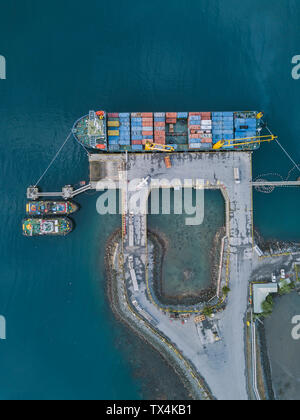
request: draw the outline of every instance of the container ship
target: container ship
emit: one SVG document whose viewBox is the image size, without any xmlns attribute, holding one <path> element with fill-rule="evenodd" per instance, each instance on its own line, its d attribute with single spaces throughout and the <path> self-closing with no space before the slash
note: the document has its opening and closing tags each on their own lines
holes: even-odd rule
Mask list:
<svg viewBox="0 0 300 420">
<path fill-rule="evenodd" d="M 78 205 L 72 202 L 68 201 L 37 201 L 33 202 L 28 202 L 26 205 L 26 214 L 29 216 L 43 216 L 66 215 L 74 213 L 79 209 Z"/>
<path fill-rule="evenodd" d="M 222 112 L 161 112 L 108 113 L 104 111 L 90 111 L 89 114 L 79 119 L 73 126 L 73 135 L 78 142 L 85 147 L 94 151 L 114 153 L 131 152 L 164 151 L 169 152 L 236 150 L 254 150 L 260 147 L 260 136 L 263 126 L 262 121 L 263 113 L 254 111 Z"/>
<path fill-rule="evenodd" d="M 46 219 L 30 218 L 23 220 L 23 232 L 24 236 L 30 237 L 39 236 L 65 236 L 69 234 L 73 229 L 73 223 L 70 219 L 59 217 L 61 218 Z"/>
</svg>

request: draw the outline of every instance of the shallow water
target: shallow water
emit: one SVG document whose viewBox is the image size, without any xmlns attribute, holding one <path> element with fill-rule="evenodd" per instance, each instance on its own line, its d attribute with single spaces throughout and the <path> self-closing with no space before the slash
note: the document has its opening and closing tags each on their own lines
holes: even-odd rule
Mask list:
<svg viewBox="0 0 300 420">
<path fill-rule="evenodd" d="M 148 216 L 148 227 L 153 230 L 162 233 L 167 245 L 163 268 L 162 289 L 163 296 L 174 297 L 186 295 L 194 296 L 211 284 L 210 254 L 215 236 L 219 229 L 225 225 L 225 205 L 221 192 L 215 191 L 206 191 L 204 197 L 204 216 L 203 223 L 197 226 L 190 226 L 186 225 L 186 219 L 190 217 L 184 210 L 182 215 L 173 214 L 174 207 L 172 206 L 170 215 L 162 214 Z M 171 193 L 171 203 L 174 203 L 174 192 Z M 194 190 L 193 195 L 194 204 L 196 199 L 196 194 Z M 201 208 L 200 202 L 198 207 Z"/>
</svg>

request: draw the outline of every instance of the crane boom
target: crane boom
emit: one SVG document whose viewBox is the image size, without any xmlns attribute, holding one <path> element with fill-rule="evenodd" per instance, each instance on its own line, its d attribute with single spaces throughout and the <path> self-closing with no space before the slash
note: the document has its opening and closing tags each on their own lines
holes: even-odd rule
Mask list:
<svg viewBox="0 0 300 420">
<path fill-rule="evenodd" d="M 237 145 L 240 146 L 253 144 L 265 142 L 270 142 L 275 140 L 279 137 L 272 135 L 263 135 L 265 136 L 260 136 L 241 138 L 239 139 L 221 140 L 214 145 L 213 148 L 214 150 L 218 150 L 223 148 L 224 147 Z"/>
</svg>

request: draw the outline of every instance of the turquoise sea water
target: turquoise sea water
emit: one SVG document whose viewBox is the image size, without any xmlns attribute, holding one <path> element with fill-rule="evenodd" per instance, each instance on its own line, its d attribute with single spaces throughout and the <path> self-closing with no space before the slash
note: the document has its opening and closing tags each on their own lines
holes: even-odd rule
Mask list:
<svg viewBox="0 0 300 420">
<path fill-rule="evenodd" d="M 300 6 L 298 0 L 225 0 L 172 0 L 144 2 L 135 0 L 107 2 L 92 0 L 87 3 L 76 0 L 42 2 L 35 0 L 23 2 L 12 0 L 1 5 L 0 24 L 0 53 L 7 59 L 7 81 L 0 80 L 0 142 L 1 198 L 0 215 L 1 225 L 0 248 L 0 313 L 7 318 L 8 340 L 0 343 L 0 398 L 138 398 L 147 396 L 142 387 L 146 382 L 145 373 L 137 375 L 129 356 L 132 352 L 125 331 L 113 319 L 106 299 L 103 260 L 103 247 L 108 234 L 119 224 L 119 218 L 98 218 L 95 209 L 95 197 L 83 196 L 78 199 L 83 208 L 75 217 L 77 228 L 74 234 L 64 240 L 27 240 L 21 236 L 20 221 L 24 214 L 25 188 L 37 180 L 67 135 L 75 119 L 94 107 L 120 111 L 139 110 L 211 110 L 264 109 L 270 126 L 298 162 L 300 158 L 299 139 L 300 121 L 298 117 L 300 82 L 291 78 L 291 58 L 300 52 Z M 255 223 L 265 236 L 299 240 L 300 230 L 298 219 L 300 201 L 298 190 L 292 189 L 269 195 L 255 194 Z M 68 183 L 75 184 L 89 175 L 84 151 L 71 141 L 40 186 L 45 190 L 56 189 Z M 254 174 L 275 172 L 286 175 L 292 166 L 275 144 L 263 146 L 254 156 Z M 158 393 L 162 392 L 153 375 L 151 383 Z M 141 347 L 137 346 L 136 360 L 141 361 Z"/>
</svg>

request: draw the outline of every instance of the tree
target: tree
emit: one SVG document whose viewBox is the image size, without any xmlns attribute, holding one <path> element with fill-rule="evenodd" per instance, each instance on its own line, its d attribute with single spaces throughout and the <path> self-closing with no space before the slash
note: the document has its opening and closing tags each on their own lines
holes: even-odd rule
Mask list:
<svg viewBox="0 0 300 420">
<path fill-rule="evenodd" d="M 292 283 L 288 284 L 285 280 L 280 286 L 279 295 L 282 296 L 290 293 L 295 287 L 295 283 Z"/>
<path fill-rule="evenodd" d="M 271 316 L 271 315 L 273 311 L 274 305 L 274 301 L 272 296 L 270 294 L 262 304 L 263 313 L 262 315 L 263 317 L 267 317 Z"/>
<path fill-rule="evenodd" d="M 222 290 L 223 290 L 223 293 L 225 297 L 228 296 L 229 292 L 231 291 L 229 287 L 225 286 L 224 286 Z"/>
<path fill-rule="evenodd" d="M 211 317 L 213 313 L 213 312 L 212 308 L 208 307 L 205 307 L 203 310 L 203 314 L 208 317 Z"/>
</svg>

